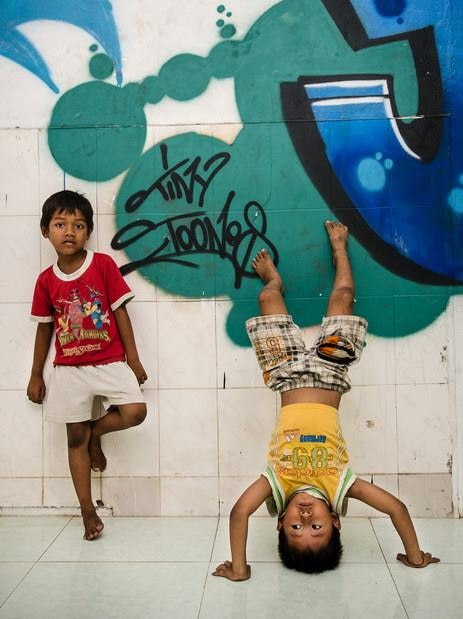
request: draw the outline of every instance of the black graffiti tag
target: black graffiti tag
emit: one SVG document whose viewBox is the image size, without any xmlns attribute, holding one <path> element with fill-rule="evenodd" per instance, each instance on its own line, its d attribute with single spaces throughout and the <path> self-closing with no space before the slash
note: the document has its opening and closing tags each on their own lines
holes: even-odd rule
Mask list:
<svg viewBox="0 0 463 619">
<path fill-rule="evenodd" d="M 163 173 L 146 189 L 142 189 L 130 195 L 125 204 L 125 212 L 131 213 L 138 209 L 156 190 L 166 202 L 177 199 L 184 199 L 188 205 L 195 203 L 201 210 L 171 216 L 156 222 L 151 219 L 138 219 L 123 226 L 115 235 L 111 242 L 111 247 L 116 250 L 122 250 L 143 239 L 143 246 L 146 250 L 146 255 L 121 267 L 121 273 L 125 275 L 148 264 L 169 263 L 195 268 L 200 265 L 185 257 L 203 254 L 214 254 L 230 261 L 235 271 L 234 288 L 240 288 L 243 277 L 256 277 L 255 273 L 246 266 L 257 249 L 254 244 L 259 240 L 259 248 L 266 245 L 273 255 L 274 261 L 278 265 L 278 253 L 276 248 L 266 236 L 267 221 L 264 209 L 256 200 L 249 201 L 243 207 L 241 220 L 230 218 L 230 209 L 236 195 L 234 191 L 230 191 L 218 216 L 214 220 L 203 209 L 207 192 L 214 178 L 230 160 L 231 156 L 225 152 L 216 153 L 203 163 L 201 157 L 185 158 L 169 166 L 167 145 L 160 144 Z"/>
<path fill-rule="evenodd" d="M 125 275 L 145 265 L 166 262 L 195 268 L 199 266 L 184 257 L 202 254 L 215 254 L 230 261 L 235 271 L 234 288 L 240 288 L 243 277 L 255 277 L 254 271 L 245 268 L 251 257 L 257 251 L 256 243 L 259 239 L 259 248 L 264 244 L 269 248 L 277 265 L 278 253 L 276 248 L 266 236 L 267 222 L 264 208 L 257 201 L 250 201 L 244 206 L 243 213 L 244 224 L 237 220 L 230 219 L 230 208 L 236 193 L 231 191 L 221 212 L 214 222 L 203 210 L 173 216 L 157 222 L 146 219 L 131 222 L 117 232 L 111 243 L 112 249 L 123 249 L 155 232 L 162 237 L 146 256 L 121 267 L 121 273 Z"/>
<path fill-rule="evenodd" d="M 153 192 L 158 191 L 165 201 L 184 198 L 189 205 L 195 201 L 195 190 L 199 189 L 199 195 L 197 201 L 199 207 L 203 207 L 206 193 L 213 179 L 228 162 L 231 157 L 229 153 L 223 152 L 212 155 L 201 167 L 201 157 L 197 156 L 191 162 L 188 157 L 169 167 L 167 144 L 161 144 L 160 148 L 164 173 L 151 184 L 147 189 L 143 189 L 131 195 L 126 202 L 125 207 L 126 212 L 133 212 L 140 207 Z"/>
</svg>

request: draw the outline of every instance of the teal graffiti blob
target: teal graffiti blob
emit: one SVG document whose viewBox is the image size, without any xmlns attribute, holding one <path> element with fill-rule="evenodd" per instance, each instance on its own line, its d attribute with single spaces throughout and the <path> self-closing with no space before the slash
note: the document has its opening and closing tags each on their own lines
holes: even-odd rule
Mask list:
<svg viewBox="0 0 463 619">
<path fill-rule="evenodd" d="M 142 151 L 146 136 L 146 121 L 143 106 L 144 102 L 138 85 L 133 84 L 120 88 L 104 82 L 95 81 L 82 84 L 70 90 L 59 99 L 53 110 L 48 131 L 48 144 L 53 156 L 60 166 L 70 174 L 86 180 L 99 181 L 108 180 L 130 167 Z"/>
<path fill-rule="evenodd" d="M 156 104 L 163 98 L 165 93 L 160 81 L 157 76 L 150 76 L 143 80 L 141 85 L 140 90 L 141 95 L 146 102 L 152 104 Z"/>
<path fill-rule="evenodd" d="M 191 54 L 182 54 L 172 58 L 164 65 L 159 73 L 159 80 L 162 88 L 166 95 L 176 100 L 183 101 L 189 100 L 198 96 L 204 92 L 209 84 L 210 74 L 207 63 L 204 58 Z"/>
<path fill-rule="evenodd" d="M 235 26 L 231 24 L 226 24 L 220 31 L 220 36 L 225 39 L 228 39 L 232 37 L 236 34 L 236 30 Z"/>
<path fill-rule="evenodd" d="M 208 63 L 210 68 L 211 76 L 221 79 L 229 78 L 234 76 L 238 70 L 241 60 L 248 52 L 250 46 L 238 41 L 224 41 L 215 46 L 211 51 L 208 57 Z"/>
<path fill-rule="evenodd" d="M 105 54 L 95 54 L 91 59 L 89 65 L 90 74 L 97 79 L 105 79 L 111 76 L 114 70 L 114 64 L 111 58 Z"/>
</svg>

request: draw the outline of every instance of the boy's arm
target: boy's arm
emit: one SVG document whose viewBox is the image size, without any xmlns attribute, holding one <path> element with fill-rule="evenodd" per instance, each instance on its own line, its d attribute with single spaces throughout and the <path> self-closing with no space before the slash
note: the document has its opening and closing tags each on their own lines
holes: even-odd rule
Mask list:
<svg viewBox="0 0 463 619">
<path fill-rule="evenodd" d="M 380 511 L 389 515 L 395 528 L 399 535 L 403 543 L 405 551 L 405 555 L 401 553 L 397 554 L 397 559 L 409 567 L 421 568 L 433 563 L 439 562 L 441 560 L 428 553 L 423 552 L 420 548 L 415 530 L 407 508 L 403 502 L 393 495 L 381 488 L 373 484 L 357 478 L 348 492 L 347 496 L 361 501 Z"/>
<path fill-rule="evenodd" d="M 142 384 L 147 380 L 147 375 L 140 361 L 137 350 L 131 322 L 125 304 L 114 310 L 114 314 L 126 355 L 127 363 L 134 373 L 139 383 Z"/>
<path fill-rule="evenodd" d="M 248 520 L 250 515 L 255 512 L 258 508 L 271 494 L 271 489 L 269 483 L 265 478 L 261 476 L 247 488 L 235 504 L 230 514 L 230 540 L 232 561 L 226 561 L 217 567 L 213 575 L 227 578 L 233 581 L 240 581 L 249 579 L 251 574 L 250 566 L 247 565 L 246 552 L 246 548 L 248 529 Z"/>
<path fill-rule="evenodd" d="M 43 370 L 48 353 L 54 327 L 53 322 L 46 322 L 44 323 L 38 323 L 36 333 L 31 374 L 27 389 L 27 396 L 32 402 L 40 404 L 43 400 L 46 389 L 43 377 Z"/>
</svg>

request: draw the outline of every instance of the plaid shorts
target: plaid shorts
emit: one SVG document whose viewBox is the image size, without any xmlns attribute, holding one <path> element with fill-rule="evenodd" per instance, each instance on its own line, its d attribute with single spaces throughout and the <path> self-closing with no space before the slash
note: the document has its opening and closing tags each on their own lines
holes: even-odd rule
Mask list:
<svg viewBox="0 0 463 619">
<path fill-rule="evenodd" d="M 348 315 L 329 316 L 323 319 L 318 338 L 311 348 L 307 349 L 298 326 L 294 323 L 291 315 L 263 315 L 249 319 L 246 323 L 247 331 L 264 377 L 265 384 L 272 390 L 282 392 L 305 387 L 322 388 L 344 393 L 350 389 L 350 381 L 348 377 L 348 366 L 359 361 L 365 344 L 367 322 L 364 318 Z"/>
</svg>

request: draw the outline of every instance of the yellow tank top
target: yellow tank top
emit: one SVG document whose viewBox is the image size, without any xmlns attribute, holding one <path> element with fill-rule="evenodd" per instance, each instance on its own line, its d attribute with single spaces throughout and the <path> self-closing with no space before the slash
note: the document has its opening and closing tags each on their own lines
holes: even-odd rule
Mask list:
<svg viewBox="0 0 463 619">
<path fill-rule="evenodd" d="M 344 516 L 348 508 L 346 494 L 356 478 L 349 466 L 347 449 L 340 427 L 337 409 L 327 405 L 315 403 L 305 403 L 288 405 L 281 408 L 279 417 L 269 445 L 268 463 L 264 476 L 270 483 L 272 490 L 272 496 L 267 502 L 267 508 L 272 515 L 282 515 L 288 501 L 294 493 L 303 491 L 326 501 L 334 512 Z"/>
</svg>

